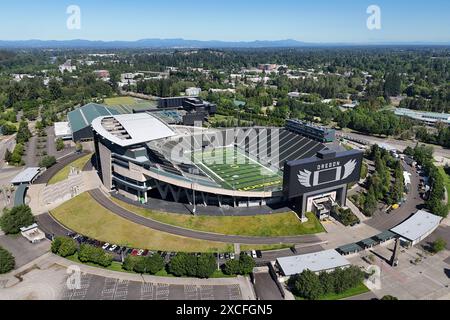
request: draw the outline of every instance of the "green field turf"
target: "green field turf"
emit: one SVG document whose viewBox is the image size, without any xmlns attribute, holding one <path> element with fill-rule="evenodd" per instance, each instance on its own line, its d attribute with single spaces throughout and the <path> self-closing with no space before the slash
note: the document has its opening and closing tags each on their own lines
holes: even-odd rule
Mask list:
<svg viewBox="0 0 450 320">
<path fill-rule="evenodd" d="M 249 158 L 239 150 L 232 148 L 224 148 L 211 151 L 207 151 L 194 153 L 194 159 L 195 163 L 217 182 L 227 189 L 235 189 L 241 191 L 259 191 L 275 189 L 281 186 L 282 182 L 282 176 L 277 172 L 265 167 Z"/>
</svg>

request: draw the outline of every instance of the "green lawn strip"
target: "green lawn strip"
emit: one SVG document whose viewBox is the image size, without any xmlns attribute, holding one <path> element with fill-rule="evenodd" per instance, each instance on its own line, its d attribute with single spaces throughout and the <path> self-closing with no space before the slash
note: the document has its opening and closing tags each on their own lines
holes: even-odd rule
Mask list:
<svg viewBox="0 0 450 320">
<path fill-rule="evenodd" d="M 359 286 L 350 289 L 340 294 L 331 294 L 322 296 L 319 300 L 327 301 L 340 300 L 348 298 L 366 293 L 370 291 L 362 282 Z M 304 298 L 297 296 L 295 296 L 296 300 L 305 300 Z"/>
<path fill-rule="evenodd" d="M 444 167 L 438 167 L 438 169 L 444 180 L 444 182 L 447 192 L 448 201 L 447 205 L 449 211 L 450 209 L 450 177 L 446 172 Z"/>
<path fill-rule="evenodd" d="M 75 255 L 67 257 L 66 259 L 76 263 L 83 264 L 89 266 L 103 269 L 111 271 L 120 272 L 131 274 L 135 274 L 137 275 L 139 274 L 133 271 L 128 271 L 122 268 L 122 263 L 115 261 L 112 262 L 111 266 L 107 267 L 105 267 L 92 263 L 88 262 L 84 263 L 79 260 L 78 257 L 78 253 L 75 253 Z M 221 270 L 216 270 L 210 278 L 233 278 L 237 277 L 233 275 L 228 275 L 224 274 Z M 164 269 L 154 275 L 154 276 L 159 277 L 166 277 L 175 278 L 175 276 L 169 273 Z"/>
<path fill-rule="evenodd" d="M 182 237 L 154 230 L 134 223 L 115 215 L 99 204 L 87 193 L 83 193 L 51 211 L 52 216 L 68 228 L 74 231 L 94 239 L 111 243 L 114 243 L 118 245 L 145 249 L 178 252 L 231 252 L 233 245 L 219 242 L 207 241 Z"/>
<path fill-rule="evenodd" d="M 82 170 L 91 158 L 93 154 L 89 154 L 87 155 L 82 157 L 74 161 L 66 166 L 54 175 L 50 180 L 48 184 L 51 185 L 66 180 L 68 177 L 70 172 L 70 168 L 73 167 L 77 168 L 78 170 Z"/>
<path fill-rule="evenodd" d="M 323 227 L 318 220 L 313 214 L 309 214 L 309 221 L 305 223 L 301 223 L 293 212 L 269 215 L 239 217 L 231 216 L 194 216 L 159 212 L 135 206 L 113 198 L 114 202 L 126 209 L 137 214 L 160 222 L 193 230 L 229 235 L 271 237 L 284 236 L 290 236 L 321 233 L 325 231 Z"/>
</svg>

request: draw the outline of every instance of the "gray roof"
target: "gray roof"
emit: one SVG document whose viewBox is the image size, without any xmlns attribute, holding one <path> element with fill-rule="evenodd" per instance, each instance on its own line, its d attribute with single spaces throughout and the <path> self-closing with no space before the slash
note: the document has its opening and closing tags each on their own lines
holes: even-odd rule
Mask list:
<svg viewBox="0 0 450 320">
<path fill-rule="evenodd" d="M 11 182 L 12 184 L 16 184 L 31 183 L 31 182 L 40 172 L 40 168 L 34 167 L 29 167 L 31 168 L 27 168 L 21 172 L 15 177 L 13 178 Z"/>
<path fill-rule="evenodd" d="M 437 216 L 422 210 L 420 210 L 410 218 L 401 224 L 390 230 L 402 237 L 411 241 L 415 241 L 420 239 L 424 236 L 428 234 L 438 227 L 442 220 L 442 217 Z"/>
<path fill-rule="evenodd" d="M 23 205 L 25 204 L 24 199 L 25 201 L 25 196 L 28 185 L 25 184 L 21 184 L 16 190 L 14 196 L 14 204 L 15 208 L 17 206 Z"/>
<path fill-rule="evenodd" d="M 297 256 L 287 257 L 277 259 L 277 262 L 285 276 L 290 276 L 294 275 L 299 274 L 306 270 L 309 270 L 313 272 L 317 272 L 336 269 L 336 268 L 343 267 L 350 265 L 350 263 L 347 259 L 342 256 L 335 250 L 327 250 L 319 252 Z"/>
</svg>

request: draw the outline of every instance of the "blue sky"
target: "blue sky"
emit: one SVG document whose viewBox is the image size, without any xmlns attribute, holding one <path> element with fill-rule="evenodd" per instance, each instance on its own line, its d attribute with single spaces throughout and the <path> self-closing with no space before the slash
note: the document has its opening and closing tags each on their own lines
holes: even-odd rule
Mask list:
<svg viewBox="0 0 450 320">
<path fill-rule="evenodd" d="M 315 0 L 311 1 L 299 0 L 227 0 L 223 1 L 209 0 L 119 0 L 14 0 L 0 3 L 0 40 L 50 39 L 133 40 L 148 38 L 179 38 L 205 40 L 225 40 L 229 41 L 291 39 L 310 42 L 409 42 L 413 41 L 450 42 L 450 0 L 429 0 L 425 1 L 409 0 Z M 366 28 L 367 7 L 374 4 L 381 8 L 382 18 L 382 29 L 371 31 Z M 81 30 L 67 30 L 66 23 L 68 16 L 66 10 L 69 5 L 78 5 L 81 10 Z"/>
</svg>

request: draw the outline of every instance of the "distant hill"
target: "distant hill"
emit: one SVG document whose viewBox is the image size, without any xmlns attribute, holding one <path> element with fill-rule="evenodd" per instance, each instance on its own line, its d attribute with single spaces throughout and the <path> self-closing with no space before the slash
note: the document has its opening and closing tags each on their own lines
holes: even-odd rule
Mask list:
<svg viewBox="0 0 450 320">
<path fill-rule="evenodd" d="M 233 41 L 227 41 L 213 40 L 209 41 L 193 40 L 180 39 L 145 39 L 134 41 L 94 41 L 77 39 L 73 40 L 26 40 L 14 41 L 0 40 L 0 48 L 44 48 L 67 49 L 76 49 L 80 48 L 93 49 L 142 49 L 151 48 L 155 49 L 174 48 L 251 48 L 286 48 L 309 47 L 344 46 L 391 45 L 412 45 L 416 46 L 435 45 L 450 45 L 450 43 L 412 42 L 407 42 L 403 43 L 399 42 L 359 43 L 311 43 L 299 41 L 291 39 L 281 40 Z"/>
<path fill-rule="evenodd" d="M 8 41 L 0 40 L 0 48 L 98 48 L 102 49 L 127 48 L 209 48 L 246 48 L 295 47 L 308 46 L 306 43 L 290 39 L 286 40 L 268 41 L 234 42 L 220 41 L 216 40 L 208 41 L 177 39 L 145 39 L 134 41 L 94 41 L 75 39 L 77 40 L 65 40 L 61 41 L 53 40 L 35 40 L 13 41 Z"/>
</svg>

